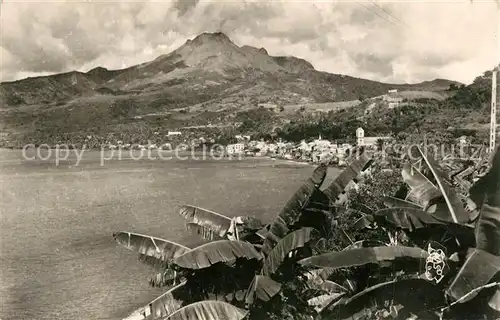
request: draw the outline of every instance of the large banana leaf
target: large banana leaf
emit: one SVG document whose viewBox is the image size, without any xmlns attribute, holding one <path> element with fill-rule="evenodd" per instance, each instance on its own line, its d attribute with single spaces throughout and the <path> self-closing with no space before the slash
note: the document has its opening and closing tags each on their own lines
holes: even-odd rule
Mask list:
<svg viewBox="0 0 500 320">
<path fill-rule="evenodd" d="M 251 217 L 242 216 L 240 217 L 236 217 L 236 222 L 242 222 L 236 225 L 240 237 L 248 237 L 252 236 L 263 239 L 264 237 L 258 232 L 264 227 L 261 221 L 255 218 Z M 216 240 L 220 240 L 225 239 L 230 232 L 229 230 L 226 232 L 215 232 L 212 228 L 201 225 L 197 223 L 186 223 L 186 229 L 188 230 L 193 234 L 199 235 L 202 239 L 211 241 Z"/>
<path fill-rule="evenodd" d="M 484 194 L 485 202 L 482 206 L 476 228 L 476 247 L 496 256 L 500 256 L 500 148 L 498 148 L 493 160 L 491 169 L 484 178 L 483 184 L 487 186 L 484 190 Z"/>
<path fill-rule="evenodd" d="M 176 282 L 180 282 L 177 280 L 184 280 L 184 277 L 177 272 L 169 268 L 165 268 L 167 269 L 163 269 L 159 272 L 158 272 L 150 279 L 149 284 L 153 287 L 164 287 L 168 286 L 175 285 Z"/>
<path fill-rule="evenodd" d="M 384 196 L 386 197 L 383 197 L 384 204 L 389 207 L 399 207 L 418 208 L 422 210 L 424 209 L 423 207 L 415 203 L 405 200 L 393 197 L 388 196 Z"/>
<path fill-rule="evenodd" d="M 402 171 L 403 180 L 407 183 L 410 188 L 410 191 L 407 195 L 405 200 L 416 203 L 425 208 L 426 208 L 431 200 L 441 197 L 441 193 L 437 187 L 426 177 L 416 168 L 409 164 L 405 164 Z"/>
<path fill-rule="evenodd" d="M 333 281 L 327 279 L 337 271 L 335 268 L 320 268 L 307 271 L 304 275 L 307 280 L 307 288 L 310 289 L 317 290 L 325 292 L 329 294 L 347 292 L 352 292 L 354 288 L 351 280 L 345 279 L 343 286 Z"/>
<path fill-rule="evenodd" d="M 300 248 L 304 246 L 310 241 L 317 238 L 319 235 L 315 229 L 311 228 L 303 228 L 292 232 L 287 235 L 282 239 L 278 243 L 269 253 L 264 261 L 262 272 L 263 275 L 268 276 L 274 274 L 278 269 L 288 254 L 294 250 Z"/>
<path fill-rule="evenodd" d="M 471 291 L 488 284 L 491 280 L 500 270 L 500 149 L 497 148 L 493 161 L 491 170 L 483 178 L 481 184 L 489 187 L 483 189 L 485 201 L 481 209 L 475 232 L 476 240 L 476 247 L 470 251 L 467 259 L 450 286 L 447 293 L 456 300 L 460 299 Z M 470 294 L 464 299 L 460 302 L 465 302 L 473 298 L 478 292 L 476 290 L 474 294 Z"/>
<path fill-rule="evenodd" d="M 488 284 L 500 270 L 500 257 L 479 249 L 471 249 L 466 260 L 451 284 L 447 291 L 447 294 L 456 300 L 461 299 L 461 303 L 467 302 L 475 297 L 480 291 L 474 290 Z M 468 296 L 462 299 L 466 295 Z"/>
<path fill-rule="evenodd" d="M 225 239 L 224 235 L 226 234 L 222 232 L 220 233 L 214 232 L 214 230 L 200 225 L 196 223 L 186 223 L 185 225 L 187 230 L 193 235 L 197 235 L 204 240 L 212 241 L 217 240 L 221 240 Z"/>
<path fill-rule="evenodd" d="M 257 231 L 256 234 L 257 235 L 262 239 L 265 239 L 267 235 L 268 234 L 270 229 L 270 225 L 267 225 Z"/>
<path fill-rule="evenodd" d="M 500 283 L 498 284 L 497 284 L 495 293 L 494 293 L 489 302 L 489 307 L 498 312 L 500 312 Z"/>
<path fill-rule="evenodd" d="M 383 246 L 385 246 L 385 243 L 381 241 L 375 240 L 359 240 L 355 242 L 354 242 L 347 246 L 343 249 L 340 251 L 345 251 L 357 248 Z"/>
<path fill-rule="evenodd" d="M 228 303 L 220 301 L 206 300 L 187 305 L 168 317 L 164 318 L 164 320 L 240 320 L 246 317 L 248 311 L 236 307 Z"/>
<path fill-rule="evenodd" d="M 314 170 L 312 175 L 294 194 L 277 216 L 271 225 L 269 231 L 266 235 L 262 251 L 267 255 L 278 242 L 289 233 L 291 226 L 299 220 L 302 211 L 308 204 L 314 192 L 317 188 L 323 182 L 327 172 L 327 166 L 323 164 Z"/>
<path fill-rule="evenodd" d="M 333 281 L 329 280 L 324 280 L 320 284 L 318 280 L 316 283 L 308 283 L 307 288 L 309 289 L 313 289 L 315 290 L 324 292 L 328 294 L 339 293 L 345 293 L 349 292 L 349 289 Z"/>
<path fill-rule="evenodd" d="M 437 219 L 433 217 L 428 213 L 419 208 L 399 207 L 390 207 L 392 208 L 382 209 L 375 213 L 375 215 L 382 216 L 388 221 L 395 225 L 397 228 L 401 228 L 407 230 L 412 231 L 430 224 L 445 224 Z"/>
<path fill-rule="evenodd" d="M 432 173 L 448 207 L 449 213 L 449 217 L 439 217 L 445 219 L 449 218 L 452 222 L 457 223 L 464 223 L 468 222 L 470 218 L 461 201 L 455 191 L 451 187 L 447 185 L 446 180 L 446 174 L 444 174 L 442 170 L 435 160 L 430 156 L 425 155 L 419 147 L 418 150 Z"/>
<path fill-rule="evenodd" d="M 486 193 L 490 187 L 490 183 L 488 177 L 495 174 L 492 174 L 493 168 L 492 169 L 493 161 L 493 156 L 489 156 L 485 164 L 485 167 L 489 168 L 489 171 L 482 172 L 480 175 L 478 175 L 479 180 L 475 182 L 469 190 L 470 198 L 475 202 L 478 207 L 482 207 L 486 197 Z"/>
<path fill-rule="evenodd" d="M 201 269 L 209 267 L 220 262 L 233 262 L 240 258 L 261 260 L 264 257 L 257 251 L 253 245 L 247 242 L 239 241 L 220 240 L 208 243 L 195 248 L 188 252 L 176 258 L 173 262 L 173 264 L 186 269 Z"/>
<path fill-rule="evenodd" d="M 322 313 L 320 312 L 329 305 L 334 301 L 335 301 L 344 295 L 345 295 L 346 292 L 342 292 L 344 293 L 339 293 L 325 294 L 312 298 L 307 301 L 308 305 L 314 307 L 314 308 L 317 313 Z"/>
<path fill-rule="evenodd" d="M 492 254 L 496 256 L 500 256 L 500 204 L 484 204 L 482 208 L 476 228 L 476 248 L 483 250 Z"/>
<path fill-rule="evenodd" d="M 215 212 L 202 208 L 194 206 L 189 205 L 185 205 L 180 207 L 179 213 L 186 220 L 186 224 L 193 224 L 198 225 L 201 227 L 198 232 L 200 234 L 205 238 L 209 240 L 213 240 L 215 238 L 224 238 L 231 224 L 231 218 Z"/>
<path fill-rule="evenodd" d="M 361 217 L 354 221 L 354 222 L 351 226 L 354 230 L 373 229 L 375 228 L 375 221 L 373 215 L 369 214 L 363 214 Z"/>
<path fill-rule="evenodd" d="M 380 263 L 384 261 L 392 261 L 400 258 L 403 259 L 409 259 L 422 260 L 427 258 L 429 254 L 425 251 L 419 248 L 414 247 L 394 246 L 382 246 L 384 247 L 362 248 L 358 248 L 336 252 L 331 252 L 306 258 L 299 261 L 299 264 L 305 266 L 324 267 L 337 269 L 363 265 L 371 263 Z"/>
<path fill-rule="evenodd" d="M 277 294 L 278 294 L 281 289 L 281 284 L 277 282 L 266 276 L 260 275 L 256 275 L 253 280 L 248 289 L 245 296 L 245 301 L 247 305 L 252 305 L 256 298 L 262 301 L 267 302 Z"/>
<path fill-rule="evenodd" d="M 303 274 L 307 281 L 308 286 L 312 289 L 312 288 L 316 288 L 326 281 L 327 281 L 330 276 L 335 273 L 335 269 L 331 268 L 321 268 L 317 269 L 309 270 Z"/>
<path fill-rule="evenodd" d="M 264 227 L 265 226 L 260 219 L 254 218 L 256 217 L 246 216 L 240 216 L 239 218 L 241 221 L 241 225 L 243 229 L 250 230 L 254 230 L 256 231 Z"/>
<path fill-rule="evenodd" d="M 335 202 L 340 194 L 342 193 L 350 181 L 357 177 L 360 173 L 360 172 L 364 170 L 370 165 L 373 160 L 367 153 L 362 153 L 359 158 L 354 161 L 340 173 L 330 185 L 322 191 L 325 193 L 332 202 Z"/>
<path fill-rule="evenodd" d="M 316 188 L 320 188 L 324 181 L 325 180 L 328 167 L 327 166 L 325 163 L 321 163 L 313 172 L 310 178 L 310 179 L 314 184 Z"/>
<path fill-rule="evenodd" d="M 445 304 L 441 291 L 420 276 L 410 276 L 403 280 L 397 279 L 380 283 L 367 288 L 350 297 L 344 297 L 328 306 L 331 317 L 329 318 L 325 315 L 324 318 L 332 319 L 347 320 L 376 319 L 410 319 L 409 315 L 412 313 L 415 315 L 414 319 L 439 319 L 434 310 Z M 382 317 L 376 317 L 375 312 L 386 311 L 390 314 Z"/>
<path fill-rule="evenodd" d="M 140 310 L 140 313 L 144 315 L 146 319 L 160 319 L 170 315 L 180 309 L 184 301 L 184 298 L 188 295 L 188 291 L 186 287 L 185 288 L 186 281 L 184 281 L 174 287 L 173 287 Z"/>
<path fill-rule="evenodd" d="M 121 245 L 128 249 L 139 253 L 147 258 L 142 258 L 143 261 L 148 263 L 155 264 L 155 263 L 162 264 L 166 263 L 191 250 L 189 248 L 171 241 L 140 234 L 128 232 L 118 232 L 113 234 L 114 239 Z"/>
</svg>

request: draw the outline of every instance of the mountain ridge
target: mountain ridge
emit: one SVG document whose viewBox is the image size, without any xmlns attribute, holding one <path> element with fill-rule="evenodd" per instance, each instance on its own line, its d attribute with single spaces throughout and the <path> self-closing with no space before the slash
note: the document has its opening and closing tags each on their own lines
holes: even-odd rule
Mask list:
<svg viewBox="0 0 500 320">
<path fill-rule="evenodd" d="M 96 67 L 86 72 L 73 71 L 47 76 L 32 77 L 0 84 L 0 101 L 3 120 L 0 124 L 0 132 L 44 133 L 50 131 L 66 133 L 91 131 L 97 128 L 107 131 L 134 125 L 147 114 L 166 115 L 156 119 L 156 124 L 173 128 L 177 127 L 232 122 L 239 112 L 256 108 L 262 104 L 281 106 L 290 105 L 307 105 L 321 103 L 331 103 L 360 100 L 385 94 L 389 89 L 445 92 L 451 84 L 460 85 L 458 82 L 440 79 L 414 84 L 390 84 L 316 70 L 310 62 L 293 56 L 270 56 L 266 49 L 244 45 L 238 46 L 222 33 L 202 33 L 171 52 L 161 55 L 150 61 L 122 69 L 110 70 L 104 67 Z"/>
<path fill-rule="evenodd" d="M 210 33 L 205 32 L 192 39 L 188 39 L 182 46 L 169 53 L 163 54 L 151 61 L 121 69 L 111 69 L 101 66 L 95 67 L 86 72 L 74 70 L 70 71 L 48 75 L 31 77 L 10 81 L 6 81 L 0 82 L 0 85 L 12 84 L 21 82 L 30 79 L 39 79 L 55 77 L 67 74 L 74 73 L 86 74 L 86 75 L 111 73 L 118 74 L 133 68 L 145 66 L 164 58 L 172 56 L 186 47 L 197 46 L 203 46 L 203 44 L 214 45 L 212 44 L 216 43 L 222 46 L 237 48 L 249 52 L 254 51 L 275 59 L 279 65 L 285 64 L 286 62 L 291 60 L 303 63 L 310 70 L 332 74 L 332 73 L 316 70 L 311 63 L 304 59 L 293 56 L 270 56 L 264 47 L 258 48 L 247 45 L 239 47 L 230 40 L 228 36 L 221 32 Z M 436 79 L 413 83 L 406 83 L 402 84 L 394 83 L 386 83 L 375 80 L 362 79 L 364 80 L 382 83 L 393 86 L 411 86 L 425 84 L 435 83 L 439 82 L 444 83 L 462 84 L 460 82 L 441 78 L 436 78 Z M 220 46 L 218 49 L 222 49 Z"/>
</svg>

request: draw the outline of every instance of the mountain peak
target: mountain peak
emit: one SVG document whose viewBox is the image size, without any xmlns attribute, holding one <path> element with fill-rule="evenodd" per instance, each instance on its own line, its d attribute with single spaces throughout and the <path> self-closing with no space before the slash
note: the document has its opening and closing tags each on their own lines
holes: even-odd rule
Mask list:
<svg viewBox="0 0 500 320">
<path fill-rule="evenodd" d="M 88 71 L 87 74 L 91 74 L 107 72 L 109 70 L 101 66 L 97 66 L 99 67 L 96 67 Z"/>
<path fill-rule="evenodd" d="M 266 49 L 262 47 L 260 48 L 253 47 L 253 46 L 244 45 L 240 48 L 243 50 L 247 52 L 255 53 L 259 53 L 263 54 L 268 55 L 268 53 Z"/>
<path fill-rule="evenodd" d="M 192 44 L 199 45 L 213 43 L 228 43 L 233 44 L 233 43 L 228 36 L 221 32 L 215 32 L 213 33 L 205 32 L 197 36 L 192 40 L 188 40 L 186 44 Z"/>
</svg>

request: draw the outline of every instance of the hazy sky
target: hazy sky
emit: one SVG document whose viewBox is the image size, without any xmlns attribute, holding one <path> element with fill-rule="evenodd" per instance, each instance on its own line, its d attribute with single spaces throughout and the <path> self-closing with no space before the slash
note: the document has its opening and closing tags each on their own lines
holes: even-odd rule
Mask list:
<svg viewBox="0 0 500 320">
<path fill-rule="evenodd" d="M 401 0 L 397 2 L 355 1 L 243 1 L 232 0 L 198 1 L 95 1 L 15 1 L 3 0 L 0 5 L 1 21 L 0 69 L 3 81 L 18 79 L 30 76 L 74 70 L 86 71 L 99 65 L 109 69 L 120 68 L 151 60 L 160 55 L 171 51 L 202 32 L 223 31 L 238 45 L 246 44 L 266 48 L 270 55 L 294 55 L 310 61 L 316 69 L 388 82 L 415 82 L 437 78 L 447 78 L 467 83 L 500 61 L 500 41 L 497 37 L 500 16 L 495 1 L 407 1 Z"/>
</svg>

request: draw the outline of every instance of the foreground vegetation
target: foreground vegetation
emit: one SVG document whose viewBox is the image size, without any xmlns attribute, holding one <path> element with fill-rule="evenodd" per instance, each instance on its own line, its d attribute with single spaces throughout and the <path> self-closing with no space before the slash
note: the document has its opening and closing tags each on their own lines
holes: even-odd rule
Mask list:
<svg viewBox="0 0 500 320">
<path fill-rule="evenodd" d="M 356 159 L 326 188 L 321 188 L 328 168 L 321 164 L 285 205 L 272 222 L 267 225 L 252 217 L 228 217 L 202 208 L 183 206 L 180 210 L 188 228 L 209 242 L 193 249 L 167 240 L 126 232 L 113 234 L 118 243 L 140 254 L 141 260 L 155 267 L 157 271 L 150 281 L 152 286 L 169 287 L 165 293 L 140 310 L 141 318 L 154 319 L 436 319 L 497 319 L 500 315 L 500 173 L 500 151 L 489 161 L 476 161 L 465 167 L 455 161 L 438 163 L 418 147 L 414 151 L 420 158 L 416 162 L 407 158 L 387 171 L 375 156 L 364 153 Z"/>
</svg>

